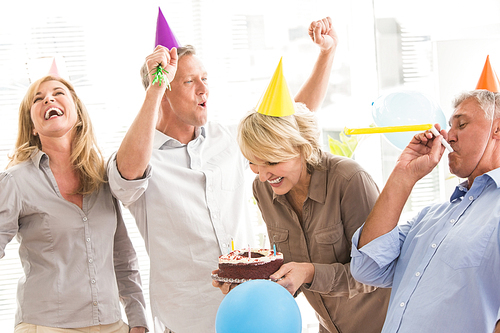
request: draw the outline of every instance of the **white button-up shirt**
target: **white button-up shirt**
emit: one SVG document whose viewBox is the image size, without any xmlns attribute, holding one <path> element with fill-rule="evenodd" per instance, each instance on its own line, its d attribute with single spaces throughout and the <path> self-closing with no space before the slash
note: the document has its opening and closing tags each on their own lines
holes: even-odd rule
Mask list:
<svg viewBox="0 0 500 333">
<path fill-rule="evenodd" d="M 232 237 L 237 245 L 246 246 L 251 243 L 252 231 L 247 208 L 252 190 L 245 181 L 245 173 L 248 163 L 241 154 L 236 139 L 236 127 L 228 127 L 211 122 L 199 129 L 196 137 L 186 145 L 156 130 L 151 161 L 142 179 L 129 181 L 119 176 L 114 155 L 108 165 L 111 188 L 113 192 L 131 212 L 145 241 L 150 260 L 150 293 L 152 314 L 171 330 L 177 333 L 190 332 L 214 332 L 216 312 L 224 294 L 211 285 L 211 271 L 218 268 L 218 257 L 228 252 Z"/>
</svg>

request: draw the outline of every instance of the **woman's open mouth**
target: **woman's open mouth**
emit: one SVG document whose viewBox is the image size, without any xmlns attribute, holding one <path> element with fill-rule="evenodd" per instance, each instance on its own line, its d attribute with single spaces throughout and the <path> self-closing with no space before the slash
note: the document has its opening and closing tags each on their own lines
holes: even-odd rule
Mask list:
<svg viewBox="0 0 500 333">
<path fill-rule="evenodd" d="M 45 120 L 48 120 L 52 118 L 53 117 L 58 117 L 63 115 L 63 113 L 60 109 L 53 107 L 52 107 L 45 112 L 45 117 L 44 115 Z"/>
<path fill-rule="evenodd" d="M 279 177 L 277 178 L 276 178 L 272 180 L 267 180 L 269 183 L 273 185 L 278 184 L 283 180 L 283 177 Z"/>
</svg>

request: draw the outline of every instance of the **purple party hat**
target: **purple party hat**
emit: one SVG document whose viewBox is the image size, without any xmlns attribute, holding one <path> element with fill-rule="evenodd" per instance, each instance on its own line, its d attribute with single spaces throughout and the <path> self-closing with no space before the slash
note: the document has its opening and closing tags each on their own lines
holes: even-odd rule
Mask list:
<svg viewBox="0 0 500 333">
<path fill-rule="evenodd" d="M 160 8 L 158 13 L 156 33 L 155 47 L 161 45 L 170 49 L 174 47 L 178 48 L 178 47 L 182 46 L 180 44 L 171 30 Z"/>
</svg>

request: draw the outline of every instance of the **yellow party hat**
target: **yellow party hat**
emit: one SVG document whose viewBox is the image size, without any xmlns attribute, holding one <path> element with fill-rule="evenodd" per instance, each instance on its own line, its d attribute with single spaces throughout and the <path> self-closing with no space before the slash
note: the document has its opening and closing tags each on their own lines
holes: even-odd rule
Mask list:
<svg viewBox="0 0 500 333">
<path fill-rule="evenodd" d="M 476 87 L 476 89 L 484 89 L 488 90 L 492 92 L 499 92 L 500 90 L 500 82 L 495 72 L 490 63 L 489 59 L 489 55 L 488 55 L 481 75 Z"/>
<path fill-rule="evenodd" d="M 281 58 L 276 70 L 267 89 L 256 107 L 257 112 L 265 115 L 277 117 L 289 116 L 295 113 L 294 101 L 289 91 L 288 86 L 283 75 L 282 66 L 282 60 Z"/>
</svg>

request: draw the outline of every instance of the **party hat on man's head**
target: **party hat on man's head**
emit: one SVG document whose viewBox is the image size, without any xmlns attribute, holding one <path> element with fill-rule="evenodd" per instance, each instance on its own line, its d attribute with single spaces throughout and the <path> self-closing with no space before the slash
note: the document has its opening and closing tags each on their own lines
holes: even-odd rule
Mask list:
<svg viewBox="0 0 500 333">
<path fill-rule="evenodd" d="M 295 113 L 294 101 L 291 95 L 287 84 L 283 75 L 282 66 L 282 60 L 281 58 L 276 70 L 267 89 L 256 107 L 257 112 L 265 115 L 277 117 L 289 116 Z"/>
<path fill-rule="evenodd" d="M 56 77 L 61 77 L 61 75 L 59 73 L 56 62 L 56 58 L 53 58 L 52 64 L 47 75 L 50 75 Z"/>
<path fill-rule="evenodd" d="M 500 92 L 500 82 L 496 73 L 490 64 L 489 55 L 488 55 L 481 75 L 476 87 L 476 89 L 484 89 L 488 90 L 492 92 Z"/>
<path fill-rule="evenodd" d="M 159 9 L 157 20 L 156 36 L 155 43 L 155 47 L 161 45 L 170 49 L 174 47 L 178 48 L 178 47 L 182 46 L 180 44 L 171 30 L 160 8 Z"/>
</svg>

